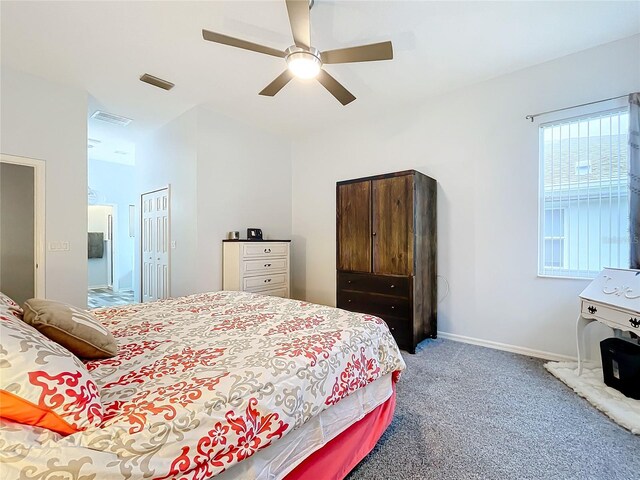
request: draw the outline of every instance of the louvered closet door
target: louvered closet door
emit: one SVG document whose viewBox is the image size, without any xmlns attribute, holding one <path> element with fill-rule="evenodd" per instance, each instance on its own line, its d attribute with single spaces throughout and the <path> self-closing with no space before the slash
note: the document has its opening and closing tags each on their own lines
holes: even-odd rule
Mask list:
<svg viewBox="0 0 640 480">
<path fill-rule="evenodd" d="M 338 185 L 337 190 L 337 270 L 363 272 L 371 272 L 371 216 L 370 212 L 371 194 L 371 181 L 358 182 Z"/>
<path fill-rule="evenodd" d="M 170 242 L 169 238 L 170 220 L 169 195 L 168 188 L 142 195 L 142 236 L 141 240 L 142 246 L 142 302 L 152 301 L 169 297 L 170 293 L 169 282 L 169 252 Z"/>
<path fill-rule="evenodd" d="M 373 259 L 373 272 L 380 274 L 413 275 L 414 228 L 413 221 L 413 176 L 409 175 L 381 179 L 372 181 Z"/>
</svg>

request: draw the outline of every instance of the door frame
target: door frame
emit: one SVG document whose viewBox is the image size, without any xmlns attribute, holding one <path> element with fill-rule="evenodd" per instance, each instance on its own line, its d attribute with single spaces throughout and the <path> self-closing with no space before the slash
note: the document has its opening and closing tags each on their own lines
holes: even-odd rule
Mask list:
<svg viewBox="0 0 640 480">
<path fill-rule="evenodd" d="M 172 223 L 171 216 L 171 184 L 166 184 L 168 185 L 141 193 L 139 199 L 139 223 L 138 225 L 140 233 L 139 265 L 140 273 L 140 303 L 144 303 L 144 273 L 143 275 L 144 261 L 143 254 L 144 242 L 143 233 L 144 235 L 143 220 L 142 196 L 146 195 L 156 193 L 167 189 L 168 213 L 168 229 L 167 233 L 168 237 L 168 245 L 167 262 L 168 266 L 167 281 L 167 287 L 168 297 L 171 297 L 171 256 L 172 258 L 171 227 Z"/>
<path fill-rule="evenodd" d="M 116 279 L 118 276 L 119 272 L 116 265 L 115 259 L 118 253 L 118 246 L 114 239 L 116 237 L 118 217 L 118 204 L 110 203 L 98 203 L 94 204 L 89 204 L 87 208 L 94 206 L 111 207 L 111 234 L 110 253 L 111 257 L 110 266 L 110 270 L 108 273 L 107 284 L 107 288 L 111 287 L 112 291 L 115 293 L 120 292 L 119 281 L 116 289 Z M 109 277 L 111 277 L 111 285 L 109 285 Z M 95 288 L 103 288 L 101 287 L 92 287 Z"/>
<path fill-rule="evenodd" d="M 46 208 L 46 187 L 45 183 L 46 175 L 46 162 L 33 158 L 17 156 L 0 153 L 0 163 L 15 164 L 30 167 L 34 169 L 34 257 L 35 264 L 34 275 L 34 293 L 37 298 L 46 298 L 46 226 L 45 222 Z"/>
</svg>

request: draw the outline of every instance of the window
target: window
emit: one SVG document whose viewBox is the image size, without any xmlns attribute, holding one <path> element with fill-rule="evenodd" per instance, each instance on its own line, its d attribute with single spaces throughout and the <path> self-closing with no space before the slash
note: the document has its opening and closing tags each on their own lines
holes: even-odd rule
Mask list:
<svg viewBox="0 0 640 480">
<path fill-rule="evenodd" d="M 557 268 L 562 268 L 565 266 L 564 261 L 565 256 L 564 251 L 565 244 L 564 237 L 565 232 L 564 217 L 564 209 L 545 209 L 544 230 L 545 234 L 544 241 L 545 263 L 546 266 Z"/>
<path fill-rule="evenodd" d="M 577 117 L 541 125 L 540 130 L 540 201 L 539 274 L 547 276 L 592 278 L 605 267 L 629 268 L 629 184 L 628 127 L 629 117 L 627 109 L 618 109 L 586 116 Z"/>
</svg>

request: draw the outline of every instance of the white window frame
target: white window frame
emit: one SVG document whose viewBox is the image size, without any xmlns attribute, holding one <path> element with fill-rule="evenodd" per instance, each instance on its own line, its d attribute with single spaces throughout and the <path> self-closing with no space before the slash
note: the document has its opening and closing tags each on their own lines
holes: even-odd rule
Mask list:
<svg viewBox="0 0 640 480">
<path fill-rule="evenodd" d="M 563 258 L 566 268 L 544 266 L 544 252 L 542 246 L 545 239 L 543 228 L 545 210 L 544 193 L 544 140 L 542 128 L 550 124 L 571 121 L 623 110 L 628 108 L 627 97 L 604 102 L 594 105 L 572 108 L 546 115 L 544 121 L 535 122 L 539 138 L 538 153 L 539 176 L 538 181 L 538 247 L 537 277 L 553 279 L 588 280 L 596 275 L 590 276 L 582 276 L 566 274 L 551 274 L 542 272 L 553 270 L 569 272 L 567 249 L 567 236 L 565 235 Z M 564 213 L 565 232 L 567 228 L 567 212 Z M 551 209 L 557 208 L 551 205 Z"/>
</svg>

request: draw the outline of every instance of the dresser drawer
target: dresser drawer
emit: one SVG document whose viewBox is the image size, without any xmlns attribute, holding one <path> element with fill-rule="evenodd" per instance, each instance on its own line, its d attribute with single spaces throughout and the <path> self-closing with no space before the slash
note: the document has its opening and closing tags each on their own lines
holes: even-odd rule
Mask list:
<svg viewBox="0 0 640 480">
<path fill-rule="evenodd" d="M 357 312 L 370 314 L 378 316 L 384 315 L 388 315 L 410 319 L 411 307 L 409 299 L 405 297 L 399 297 L 368 293 L 349 290 L 338 290 L 337 297 L 337 303 L 339 308 Z"/>
<path fill-rule="evenodd" d="M 626 329 L 636 329 L 640 331 L 640 315 L 621 311 L 601 304 L 582 300 L 582 315 L 587 318 L 596 318 L 607 323 L 617 324 Z"/>
<path fill-rule="evenodd" d="M 241 270 L 244 276 L 262 275 L 277 272 L 284 272 L 288 271 L 288 260 L 286 257 L 282 258 L 269 258 L 262 260 L 246 260 L 242 261 Z"/>
<path fill-rule="evenodd" d="M 338 290 L 347 290 L 374 293 L 410 298 L 411 277 L 368 274 L 363 274 L 338 272 Z"/>
<path fill-rule="evenodd" d="M 252 277 L 247 277 L 243 279 L 243 290 L 248 291 L 259 288 L 274 287 L 279 287 L 286 286 L 287 282 L 287 275 L 283 273 L 284 274 L 278 274 L 264 275 Z"/>
<path fill-rule="evenodd" d="M 243 258 L 269 257 L 284 256 L 288 255 L 289 248 L 288 244 L 280 243 L 257 242 L 254 244 L 247 243 L 242 245 L 242 254 Z"/>
<path fill-rule="evenodd" d="M 286 286 L 282 287 L 274 288 L 252 288 L 245 290 L 252 293 L 256 293 L 264 295 L 275 296 L 277 297 L 288 298 L 288 290 Z"/>
</svg>

